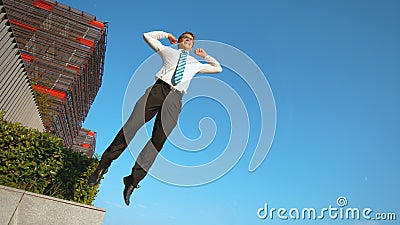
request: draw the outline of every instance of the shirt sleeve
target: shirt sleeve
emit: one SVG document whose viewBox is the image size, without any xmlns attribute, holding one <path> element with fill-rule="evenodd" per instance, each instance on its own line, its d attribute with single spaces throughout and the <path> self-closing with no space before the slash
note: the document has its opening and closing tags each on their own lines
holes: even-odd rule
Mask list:
<svg viewBox="0 0 400 225">
<path fill-rule="evenodd" d="M 161 39 L 168 38 L 168 33 L 167 33 L 163 31 L 151 31 L 153 32 L 148 32 L 143 34 L 144 41 L 145 40 L 148 44 L 149 46 L 157 52 L 162 50 L 166 47 L 158 40 Z"/>
<path fill-rule="evenodd" d="M 203 64 L 200 65 L 200 69 L 198 73 L 200 73 L 205 74 L 205 73 L 209 74 L 213 74 L 222 72 L 222 67 L 221 67 L 219 62 L 214 58 L 208 55 L 204 58 L 207 63 Z"/>
</svg>

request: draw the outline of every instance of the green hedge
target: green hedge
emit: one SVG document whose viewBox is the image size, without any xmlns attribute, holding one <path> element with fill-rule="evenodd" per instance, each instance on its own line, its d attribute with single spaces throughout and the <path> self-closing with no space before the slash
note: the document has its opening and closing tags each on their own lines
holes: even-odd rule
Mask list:
<svg viewBox="0 0 400 225">
<path fill-rule="evenodd" d="M 62 140 L 48 133 L 43 133 L 33 129 L 29 129 L 17 123 L 11 123 L 4 120 L 4 113 L 0 113 L 0 184 L 36 193 L 85 204 L 91 205 L 98 192 L 98 186 L 94 187 L 87 186 L 87 177 L 94 171 L 98 164 L 98 157 L 93 158 L 89 158 L 83 154 L 64 147 Z"/>
</svg>

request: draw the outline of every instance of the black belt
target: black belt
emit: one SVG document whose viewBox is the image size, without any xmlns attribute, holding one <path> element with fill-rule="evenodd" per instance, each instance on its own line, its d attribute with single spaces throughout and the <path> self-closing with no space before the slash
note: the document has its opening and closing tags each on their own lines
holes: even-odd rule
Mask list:
<svg viewBox="0 0 400 225">
<path fill-rule="evenodd" d="M 156 84 L 160 84 L 166 87 L 171 91 L 175 92 L 176 91 L 182 94 L 183 93 L 179 90 L 178 90 L 173 86 L 169 84 L 161 79 L 157 79 L 156 82 Z"/>
</svg>

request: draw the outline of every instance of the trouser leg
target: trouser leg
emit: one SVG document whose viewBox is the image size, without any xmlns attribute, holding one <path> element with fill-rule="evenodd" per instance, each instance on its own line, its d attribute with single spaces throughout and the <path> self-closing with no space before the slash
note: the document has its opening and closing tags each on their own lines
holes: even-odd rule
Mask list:
<svg viewBox="0 0 400 225">
<path fill-rule="evenodd" d="M 122 127 L 112 142 L 102 155 L 98 168 L 103 169 L 108 168 L 113 160 L 119 157 L 120 155 L 124 150 L 127 146 L 127 144 L 123 130 L 123 128 Z"/>
<path fill-rule="evenodd" d="M 151 138 L 140 153 L 136 162 L 132 169 L 132 173 L 128 177 L 130 180 L 132 185 L 136 186 L 147 174 L 147 173 L 154 162 L 158 154 L 161 150 L 167 138 L 177 124 L 179 114 L 181 110 L 182 101 L 182 94 L 175 92 L 170 92 L 166 98 L 161 109 L 158 113 L 155 121 Z"/>
<path fill-rule="evenodd" d="M 144 125 L 148 121 L 156 114 L 160 107 L 162 103 L 155 95 L 151 93 L 154 88 L 148 88 L 143 96 L 137 101 L 131 114 L 127 121 L 124 125 L 120 130 L 110 145 L 105 151 L 102 155 L 98 168 L 108 168 L 112 162 L 114 160 L 119 157 L 126 148 L 128 144 L 133 138 L 140 127 Z"/>
</svg>

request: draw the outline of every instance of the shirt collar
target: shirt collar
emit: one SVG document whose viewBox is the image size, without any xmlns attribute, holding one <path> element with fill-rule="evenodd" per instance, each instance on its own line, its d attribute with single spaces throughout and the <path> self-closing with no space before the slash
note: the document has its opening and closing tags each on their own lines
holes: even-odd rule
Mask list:
<svg viewBox="0 0 400 225">
<path fill-rule="evenodd" d="M 188 56 L 189 54 L 189 52 L 187 50 L 183 49 L 178 49 L 178 50 L 180 53 L 184 51 L 185 51 Z"/>
</svg>

